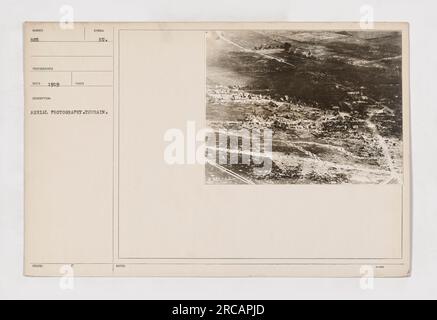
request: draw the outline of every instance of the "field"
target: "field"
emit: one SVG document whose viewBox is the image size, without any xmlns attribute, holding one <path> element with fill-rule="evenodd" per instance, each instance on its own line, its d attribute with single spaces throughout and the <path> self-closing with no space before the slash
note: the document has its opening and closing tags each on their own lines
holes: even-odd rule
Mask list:
<svg viewBox="0 0 437 320">
<path fill-rule="evenodd" d="M 207 98 L 206 115 L 209 126 L 217 132 L 227 130 L 234 132 L 241 130 L 258 131 L 271 130 L 272 136 L 270 158 L 272 162 L 271 170 L 262 174 L 253 169 L 260 166 L 252 163 L 208 163 L 206 169 L 207 183 L 216 184 L 327 184 L 358 183 L 375 184 L 400 183 L 402 179 L 402 63 L 401 34 L 396 32 L 303 32 L 281 31 L 231 31 L 227 32 L 209 32 L 207 36 Z M 229 158 L 233 152 L 243 152 L 240 146 L 226 146 Z"/>
</svg>

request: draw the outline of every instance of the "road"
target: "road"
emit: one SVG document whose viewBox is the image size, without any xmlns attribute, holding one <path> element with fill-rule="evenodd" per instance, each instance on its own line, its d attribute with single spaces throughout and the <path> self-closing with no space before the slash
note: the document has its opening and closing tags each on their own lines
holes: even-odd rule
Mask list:
<svg viewBox="0 0 437 320">
<path fill-rule="evenodd" d="M 255 185 L 256 184 L 252 181 L 236 173 L 213 161 L 207 160 L 206 162 L 210 165 L 229 176 L 245 184 L 251 185 Z"/>
<path fill-rule="evenodd" d="M 243 51 L 248 52 L 250 52 L 261 56 L 271 60 L 274 60 L 287 65 L 290 66 L 294 67 L 296 66 L 292 64 L 287 62 L 283 59 L 273 56 L 259 52 L 256 50 L 246 48 L 240 45 L 225 37 L 224 37 L 222 33 L 218 32 L 218 37 L 224 41 L 238 48 Z"/>
</svg>

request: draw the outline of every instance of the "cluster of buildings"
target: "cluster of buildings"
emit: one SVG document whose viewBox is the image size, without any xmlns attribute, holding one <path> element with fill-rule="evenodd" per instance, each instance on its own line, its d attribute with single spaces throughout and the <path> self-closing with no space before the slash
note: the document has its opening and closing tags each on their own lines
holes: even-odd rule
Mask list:
<svg viewBox="0 0 437 320">
<path fill-rule="evenodd" d="M 219 103 L 228 101 L 232 101 L 247 102 L 248 100 L 252 101 L 267 102 L 271 101 L 271 97 L 267 95 L 257 94 L 241 90 L 241 87 L 237 86 L 228 87 L 224 86 L 216 86 L 208 88 L 207 94 L 207 98 L 208 102 L 213 103 Z"/>
</svg>

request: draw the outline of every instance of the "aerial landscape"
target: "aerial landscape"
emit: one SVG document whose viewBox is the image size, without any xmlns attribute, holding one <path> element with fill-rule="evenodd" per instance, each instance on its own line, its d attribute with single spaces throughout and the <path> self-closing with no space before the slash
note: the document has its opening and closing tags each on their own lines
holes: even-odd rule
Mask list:
<svg viewBox="0 0 437 320">
<path fill-rule="evenodd" d="M 402 182 L 403 165 L 402 126 L 402 32 L 356 31 L 251 31 L 220 31 L 207 33 L 207 92 L 206 118 L 208 126 L 216 132 L 271 132 L 270 151 L 264 155 L 271 161 L 271 168 L 267 171 L 253 170 L 260 166 L 259 161 L 221 161 L 209 161 L 206 165 L 206 183 L 211 184 L 398 184 Z M 241 142 L 237 145 L 230 143 L 225 144 L 225 154 L 228 159 L 236 152 L 241 158 L 254 150 L 244 150 Z M 210 152 L 216 150 L 215 145 L 210 147 Z"/>
</svg>

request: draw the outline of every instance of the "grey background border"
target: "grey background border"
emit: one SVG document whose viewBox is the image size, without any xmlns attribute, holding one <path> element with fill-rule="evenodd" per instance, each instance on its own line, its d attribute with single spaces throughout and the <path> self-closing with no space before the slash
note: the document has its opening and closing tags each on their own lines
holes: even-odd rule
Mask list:
<svg viewBox="0 0 437 320">
<path fill-rule="evenodd" d="M 143 299 L 311 299 L 330 298 L 364 299 L 405 298 L 418 299 L 437 298 L 437 203 L 434 199 L 437 189 L 437 149 L 432 139 L 437 133 L 437 92 L 434 88 L 435 79 L 433 71 L 437 70 L 437 44 L 433 41 L 437 26 L 435 15 L 437 4 L 434 0 L 423 0 L 419 3 L 408 0 L 363 1 L 359 0 L 273 0 L 268 2 L 255 0 L 232 1 L 192 0 L 180 1 L 174 0 L 144 1 L 138 0 L 110 1 L 60 0 L 22 1 L 3 0 L 0 5 L 0 37 L 2 49 L 0 53 L 0 177 L 0 299 L 39 298 L 74 299 L 102 298 Z M 361 17 L 360 7 L 364 5 L 373 5 L 375 21 L 410 21 L 411 65 L 411 94 L 414 234 L 413 243 L 413 276 L 406 279 L 376 279 L 374 290 L 360 290 L 360 279 L 175 279 L 153 278 L 131 279 L 75 279 L 75 290 L 61 290 L 58 279 L 23 278 L 23 109 L 22 66 L 22 22 L 27 21 L 55 21 L 63 17 L 59 10 L 64 5 L 72 5 L 76 21 L 325 21 L 359 21 Z"/>
</svg>

